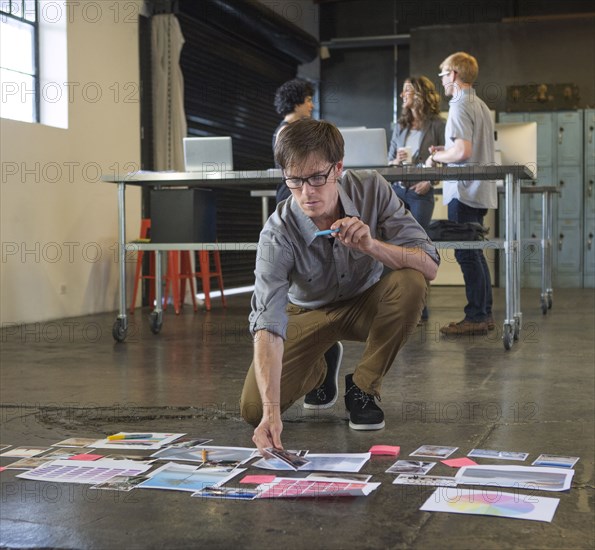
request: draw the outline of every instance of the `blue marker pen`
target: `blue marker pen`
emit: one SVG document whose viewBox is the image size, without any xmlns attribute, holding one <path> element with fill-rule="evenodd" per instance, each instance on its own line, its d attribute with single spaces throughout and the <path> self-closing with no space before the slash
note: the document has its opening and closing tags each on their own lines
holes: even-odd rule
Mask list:
<svg viewBox="0 0 595 550">
<path fill-rule="evenodd" d="M 329 235 L 336 233 L 340 231 L 340 229 L 336 228 L 338 229 L 333 229 L 323 230 L 315 232 L 315 237 Z"/>
</svg>

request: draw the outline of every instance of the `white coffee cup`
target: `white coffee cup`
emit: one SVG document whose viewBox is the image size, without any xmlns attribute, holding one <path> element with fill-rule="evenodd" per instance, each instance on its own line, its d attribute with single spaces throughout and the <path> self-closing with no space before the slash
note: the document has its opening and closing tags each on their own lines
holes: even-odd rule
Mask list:
<svg viewBox="0 0 595 550">
<path fill-rule="evenodd" d="M 412 164 L 412 149 L 413 148 L 405 146 L 407 147 L 402 147 L 398 148 L 398 152 L 404 152 L 406 156 L 405 157 L 401 163 L 405 165 Z"/>
</svg>

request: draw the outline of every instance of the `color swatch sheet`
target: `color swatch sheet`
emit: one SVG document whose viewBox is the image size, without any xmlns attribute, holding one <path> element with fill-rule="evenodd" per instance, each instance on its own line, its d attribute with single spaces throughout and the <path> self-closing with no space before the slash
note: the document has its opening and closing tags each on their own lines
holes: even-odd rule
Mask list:
<svg viewBox="0 0 595 550">
<path fill-rule="evenodd" d="M 122 435 L 124 439 L 114 440 L 107 439 L 98 440 L 91 445 L 95 448 L 106 449 L 122 449 L 129 450 L 133 449 L 140 450 L 156 450 L 172 443 L 186 434 L 182 433 L 159 433 L 153 432 L 144 434 L 148 437 L 140 439 L 136 437 L 140 433 L 134 432 L 121 432 L 115 435 Z M 126 436 L 132 437 L 128 440 Z"/>
<path fill-rule="evenodd" d="M 102 459 L 97 461 L 59 460 L 53 461 L 16 476 L 20 478 L 55 482 L 96 484 L 104 482 L 115 476 L 135 476 L 143 473 L 150 469 L 151 465 L 132 460 Z"/>
<path fill-rule="evenodd" d="M 551 522 L 559 502 L 557 498 L 509 493 L 505 493 L 498 491 L 481 491 L 468 489 L 444 487 L 436 490 L 419 510 L 434 512 L 445 512 L 463 514 L 496 516 L 521 519 Z"/>
<path fill-rule="evenodd" d="M 285 498 L 308 497 L 312 498 L 325 497 L 362 496 L 366 496 L 376 489 L 381 483 L 358 482 L 354 481 L 321 480 L 284 478 L 280 477 L 269 483 L 258 486 L 259 493 L 257 498 Z"/>
</svg>

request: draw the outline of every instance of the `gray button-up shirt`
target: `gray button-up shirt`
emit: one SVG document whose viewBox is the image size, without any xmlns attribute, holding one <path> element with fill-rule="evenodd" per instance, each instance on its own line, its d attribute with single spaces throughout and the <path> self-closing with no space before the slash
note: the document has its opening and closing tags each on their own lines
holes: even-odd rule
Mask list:
<svg viewBox="0 0 595 550">
<path fill-rule="evenodd" d="M 448 166 L 467 166 L 471 165 L 486 166 L 495 164 L 495 153 L 494 128 L 489 110 L 485 103 L 477 96 L 474 89 L 458 90 L 449 103 L 449 111 L 445 131 L 445 149 L 454 146 L 454 141 L 458 138 L 468 141 L 472 144 L 472 154 L 468 160 L 459 164 L 453 163 Z M 474 180 L 470 181 L 443 181 L 443 202 L 448 205 L 454 198 L 469 206 L 480 209 L 489 208 L 497 208 L 497 188 L 495 180 Z"/>
<path fill-rule="evenodd" d="M 260 234 L 255 269 L 255 286 L 250 317 L 250 329 L 252 333 L 265 329 L 286 339 L 287 317 L 285 310 L 288 301 L 303 308 L 315 309 L 355 297 L 379 281 L 384 269 L 383 264 L 368 255 L 326 237 L 315 237 L 316 226 L 291 197 L 280 204 L 268 220 Z M 392 244 L 410 248 L 420 247 L 438 264 L 440 260 L 436 249 L 423 230 L 397 197 L 383 177 L 373 170 L 357 171 L 346 170 L 338 186 L 340 204 L 346 217 L 358 217 L 369 226 L 372 237 Z"/>
</svg>

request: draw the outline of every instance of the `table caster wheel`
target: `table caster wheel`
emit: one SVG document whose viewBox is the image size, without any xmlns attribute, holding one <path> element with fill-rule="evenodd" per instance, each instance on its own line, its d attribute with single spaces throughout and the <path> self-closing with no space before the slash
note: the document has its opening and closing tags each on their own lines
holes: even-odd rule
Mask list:
<svg viewBox="0 0 595 550">
<path fill-rule="evenodd" d="M 122 342 L 126 339 L 127 333 L 127 328 L 125 327 L 123 319 L 118 319 L 113 323 L 112 334 L 114 339 L 118 342 Z"/>
<path fill-rule="evenodd" d="M 503 328 L 503 340 L 504 346 L 506 350 L 510 350 L 512 348 L 514 336 L 513 333 L 513 329 L 509 324 L 505 324 Z"/>
<path fill-rule="evenodd" d="M 158 334 L 160 331 L 162 327 L 162 319 L 160 314 L 156 312 L 152 312 L 149 317 L 149 320 L 150 328 L 153 334 Z"/>
</svg>

